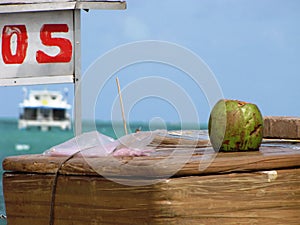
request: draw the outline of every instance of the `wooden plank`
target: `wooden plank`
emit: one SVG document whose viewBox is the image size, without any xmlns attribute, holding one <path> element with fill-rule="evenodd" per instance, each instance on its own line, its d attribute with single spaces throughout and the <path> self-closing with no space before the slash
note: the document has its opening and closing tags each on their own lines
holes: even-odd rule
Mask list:
<svg viewBox="0 0 300 225">
<path fill-rule="evenodd" d="M 269 138 L 279 138 L 296 139 L 300 139 L 300 117 L 294 117 L 274 116 L 266 116 L 268 117 L 264 117 L 264 129 L 263 134 L 264 132 L 264 137 Z"/>
<path fill-rule="evenodd" d="M 76 2 L 57 2 L 55 3 L 47 3 L 27 4 L 16 4 L 4 5 L 0 5 L 0 13 L 10 13 L 27 12 L 46 11 L 57 10 L 61 10 L 74 9 L 76 5 Z"/>
<path fill-rule="evenodd" d="M 31 85 L 43 83 L 44 84 L 48 84 L 67 83 L 73 83 L 73 75 L 64 75 L 60 76 L 50 76 L 36 77 L 16 78 L 12 78 L 0 79 L 0 86 L 8 86 L 27 85 Z"/>
<path fill-rule="evenodd" d="M 17 4 L 15 3 L 24 4 L 30 4 L 45 3 L 49 3 L 66 2 L 75 2 L 79 0 L 2 0 L 1 0 L 0 5 L 3 4 Z M 80 0 L 82 2 L 122 2 L 124 1 L 108 0 Z"/>
<path fill-rule="evenodd" d="M 108 10 L 125 10 L 127 6 L 125 1 L 77 1 L 70 1 L 66 0 L 64 1 L 34 1 L 36 2 L 28 1 L 29 2 L 16 1 L 9 3 L 0 3 L 0 13 L 12 13 L 25 12 L 46 11 L 56 10 L 77 9 L 85 9 Z"/>
<path fill-rule="evenodd" d="M 81 1 L 76 3 L 76 8 L 79 9 L 88 9 L 105 10 L 124 10 L 128 7 L 127 6 L 125 1 L 105 1 L 101 2 L 97 1 Z"/>
<path fill-rule="evenodd" d="M 105 179 L 99 176 L 73 176 L 59 175 L 57 187 L 54 216 L 54 225 L 108 224 L 137 225 L 149 224 L 153 225 L 204 224 L 290 224 L 298 224 L 300 217 L 300 169 L 292 169 L 288 170 L 276 170 L 276 176 L 269 177 L 275 171 L 248 173 L 235 173 L 219 175 L 179 177 L 168 179 L 156 184 L 145 186 L 129 186 L 116 183 Z M 8 225 L 21 225 L 26 224 L 37 225 L 48 224 L 49 216 L 49 211 L 53 175 L 13 173 L 5 173 L 3 183 Z"/>
<path fill-rule="evenodd" d="M 39 3 L 43 3 L 47 2 L 50 3 L 57 2 L 55 3 L 60 2 L 64 2 L 77 1 L 75 0 L 1 0 L 0 5 L 2 4 L 6 5 L 4 4 L 17 4 L 15 3 L 22 4 L 28 4 Z"/>
<path fill-rule="evenodd" d="M 61 174 L 93 175 L 102 174 L 109 176 L 141 177 L 158 178 L 168 176 L 179 166 L 181 166 L 175 175 L 176 176 L 201 175 L 203 174 L 222 173 L 276 169 L 300 167 L 300 153 L 298 145 L 290 145 L 290 148 L 277 146 L 262 146 L 259 151 L 247 152 L 216 153 L 210 148 L 206 148 L 196 149 L 192 157 L 188 158 L 191 152 L 187 149 L 176 149 L 177 153 L 172 155 L 174 148 L 160 150 L 149 156 L 143 157 L 126 157 L 122 158 L 110 157 L 103 157 L 91 158 L 75 157 L 66 162 L 60 169 Z M 42 155 L 26 155 L 22 156 L 14 156 L 6 158 L 3 162 L 3 169 L 9 171 L 41 173 L 55 173 L 66 158 L 64 157 L 50 157 Z M 199 166 L 208 164 L 205 170 L 199 169 Z M 182 161 L 185 157 L 188 159 L 186 163 Z"/>
</svg>

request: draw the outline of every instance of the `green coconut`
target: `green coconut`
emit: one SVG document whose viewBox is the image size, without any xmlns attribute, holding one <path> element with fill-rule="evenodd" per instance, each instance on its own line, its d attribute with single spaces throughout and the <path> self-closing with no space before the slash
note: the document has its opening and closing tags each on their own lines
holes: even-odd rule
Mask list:
<svg viewBox="0 0 300 225">
<path fill-rule="evenodd" d="M 219 100 L 213 108 L 210 115 L 208 127 L 209 131 L 210 140 L 213 147 L 215 151 L 243 151 L 258 150 L 261 144 L 263 137 L 263 118 L 260 111 L 256 105 L 249 103 L 236 100 Z"/>
</svg>

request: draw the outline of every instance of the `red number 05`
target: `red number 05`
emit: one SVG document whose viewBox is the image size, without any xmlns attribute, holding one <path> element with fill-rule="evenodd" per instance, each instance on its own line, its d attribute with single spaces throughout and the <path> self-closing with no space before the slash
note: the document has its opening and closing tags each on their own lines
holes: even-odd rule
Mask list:
<svg viewBox="0 0 300 225">
<path fill-rule="evenodd" d="M 50 34 L 57 32 L 68 32 L 69 29 L 67 24 L 44 24 L 40 31 L 40 38 L 42 42 L 45 46 L 56 46 L 60 48 L 60 52 L 55 56 L 50 56 L 43 52 L 44 51 L 38 50 L 36 53 L 36 59 L 38 63 L 49 63 L 66 62 L 70 62 L 72 57 L 72 44 L 68 39 L 62 38 L 53 38 Z"/>
<path fill-rule="evenodd" d="M 39 63 L 66 63 L 71 61 L 72 57 L 72 45 L 71 41 L 65 38 L 52 37 L 52 33 L 66 33 L 70 30 L 67 24 L 44 24 L 40 30 L 40 39 L 43 45 L 51 47 L 55 46 L 59 48 L 59 52 L 57 55 L 53 56 L 47 54 L 41 50 L 36 51 L 36 61 Z M 22 64 L 26 57 L 28 45 L 28 36 L 26 28 L 26 25 L 4 25 L 2 32 L 2 56 L 4 64 Z M 14 49 L 12 49 L 12 43 L 14 43 Z"/>
</svg>

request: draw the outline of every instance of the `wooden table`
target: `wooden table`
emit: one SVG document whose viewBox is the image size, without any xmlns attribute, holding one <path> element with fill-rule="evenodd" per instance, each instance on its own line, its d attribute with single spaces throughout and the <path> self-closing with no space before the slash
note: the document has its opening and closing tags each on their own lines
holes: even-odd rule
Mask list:
<svg viewBox="0 0 300 225">
<path fill-rule="evenodd" d="M 5 172 L 3 176 L 3 183 L 8 225 L 42 225 L 49 224 L 50 216 L 54 225 L 74 225 L 115 224 L 138 225 L 149 224 L 153 225 L 210 224 L 300 224 L 300 144 L 266 143 L 258 151 L 226 153 L 216 153 L 209 147 L 196 148 L 192 155 L 181 168 L 182 158 L 191 153 L 189 147 L 177 148 L 174 155 L 174 147 L 170 146 L 158 149 L 149 156 L 116 158 L 99 157 L 86 159 L 82 157 L 74 157 L 65 162 L 65 157 L 52 157 L 40 155 L 29 155 L 9 157 L 4 160 L 3 165 Z M 169 177 L 179 167 L 178 171 Z"/>
</svg>

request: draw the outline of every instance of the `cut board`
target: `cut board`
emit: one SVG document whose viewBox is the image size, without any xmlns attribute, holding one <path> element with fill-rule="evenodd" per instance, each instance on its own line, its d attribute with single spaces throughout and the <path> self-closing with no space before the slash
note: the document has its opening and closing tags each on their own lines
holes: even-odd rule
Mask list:
<svg viewBox="0 0 300 225">
<path fill-rule="evenodd" d="M 296 117 L 278 116 L 267 116 L 265 117 L 264 118 L 264 137 L 269 138 L 281 138 L 292 139 L 296 139 L 300 140 L 300 117 Z"/>
</svg>

